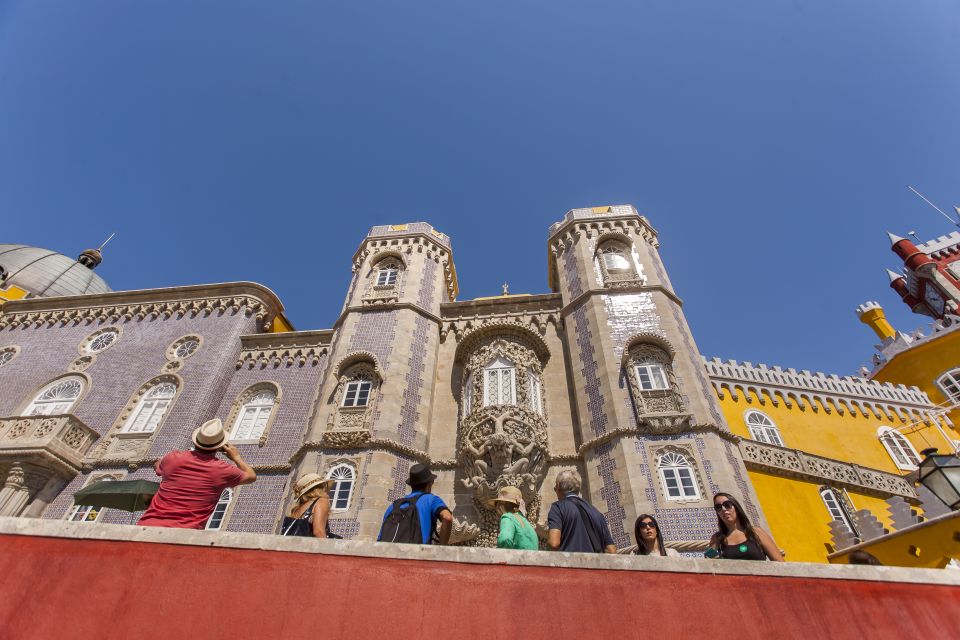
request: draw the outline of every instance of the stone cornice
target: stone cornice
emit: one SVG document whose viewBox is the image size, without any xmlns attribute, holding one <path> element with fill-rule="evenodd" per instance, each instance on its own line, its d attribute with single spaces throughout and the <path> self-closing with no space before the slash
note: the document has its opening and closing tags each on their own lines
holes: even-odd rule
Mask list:
<svg viewBox="0 0 960 640">
<path fill-rule="evenodd" d="M 263 328 L 268 330 L 271 320 L 283 311 L 282 305 L 274 293 L 262 285 L 250 282 L 229 283 L 115 292 L 77 296 L 35 298 L 7 302 L 0 309 L 0 328 L 73 322 L 136 319 L 206 314 L 232 309 L 238 311 L 243 307 L 248 315 L 255 315 Z"/>
<path fill-rule="evenodd" d="M 560 315 L 564 318 L 579 307 L 585 300 L 593 296 L 602 295 L 613 295 L 633 293 L 654 292 L 658 292 L 664 295 L 679 306 L 683 305 L 682 300 L 671 290 L 661 285 L 629 285 L 629 286 L 613 288 L 595 288 L 587 290 L 575 298 L 563 307 L 560 311 Z"/>
<path fill-rule="evenodd" d="M 541 312 L 554 312 L 559 311 L 562 305 L 562 295 L 555 293 L 529 295 L 511 295 L 446 303 L 440 305 L 441 316 L 445 321 L 449 320 L 466 319 L 491 316 L 501 317 L 509 313 L 526 314 Z"/>
<path fill-rule="evenodd" d="M 257 334 L 241 336 L 241 350 L 236 363 L 237 368 L 267 367 L 318 365 L 322 356 L 328 353 L 334 332 L 330 330 L 313 331 Z"/>
<path fill-rule="evenodd" d="M 914 504 L 918 504 L 919 500 L 910 482 L 902 476 L 833 459 L 814 455 L 798 450 L 781 447 L 747 439 L 741 439 L 739 445 L 742 457 L 748 469 L 763 471 L 777 475 L 846 488 L 878 497 L 887 498 L 894 495 L 902 497 Z"/>
<path fill-rule="evenodd" d="M 841 415 L 848 411 L 851 415 L 861 414 L 866 418 L 872 413 L 877 419 L 898 420 L 902 423 L 920 421 L 938 424 L 937 419 L 945 413 L 931 402 L 925 393 L 916 387 L 877 382 L 859 378 L 828 375 L 819 372 L 799 371 L 732 361 L 724 362 L 717 358 L 710 360 L 704 359 L 704 366 L 720 399 L 728 392 L 735 401 L 741 392 L 748 403 L 753 402 L 752 392 L 762 406 L 769 400 L 775 407 L 782 401 L 788 407 L 793 407 L 795 402 L 802 411 L 809 407 L 816 411 L 822 407 L 828 414 L 835 410 Z"/>
<path fill-rule="evenodd" d="M 332 331 L 338 330 L 346 318 L 349 313 L 363 313 L 380 312 L 394 310 L 411 310 L 439 325 L 442 323 L 441 318 L 417 305 L 406 302 L 392 302 L 373 305 L 356 305 L 346 307 L 334 323 Z"/>
</svg>

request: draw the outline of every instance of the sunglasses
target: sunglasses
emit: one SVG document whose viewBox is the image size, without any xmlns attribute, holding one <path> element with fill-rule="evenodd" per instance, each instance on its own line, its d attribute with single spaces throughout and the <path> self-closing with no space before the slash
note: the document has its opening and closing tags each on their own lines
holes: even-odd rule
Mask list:
<svg viewBox="0 0 960 640">
<path fill-rule="evenodd" d="M 642 522 L 637 525 L 641 528 L 649 528 L 656 529 L 656 524 L 655 524 L 651 522 Z"/>
<path fill-rule="evenodd" d="M 726 500 L 725 502 L 713 504 L 715 509 L 718 513 L 721 509 L 734 509 L 735 507 L 734 503 L 730 500 Z"/>
</svg>

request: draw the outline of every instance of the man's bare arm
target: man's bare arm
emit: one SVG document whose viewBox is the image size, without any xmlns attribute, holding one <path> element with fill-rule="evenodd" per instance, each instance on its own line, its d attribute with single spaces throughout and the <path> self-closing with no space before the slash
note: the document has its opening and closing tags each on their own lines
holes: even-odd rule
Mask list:
<svg viewBox="0 0 960 640">
<path fill-rule="evenodd" d="M 257 475 L 253 468 L 242 458 L 238 450 L 233 445 L 225 444 L 221 450 L 244 474 L 244 478 L 239 484 L 241 485 L 250 484 L 257 480 Z"/>
</svg>

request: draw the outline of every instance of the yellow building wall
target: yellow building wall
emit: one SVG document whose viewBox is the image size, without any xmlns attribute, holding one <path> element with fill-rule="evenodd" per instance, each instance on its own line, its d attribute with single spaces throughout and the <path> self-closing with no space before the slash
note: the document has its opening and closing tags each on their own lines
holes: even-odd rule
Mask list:
<svg viewBox="0 0 960 640">
<path fill-rule="evenodd" d="M 827 555 L 835 550 L 828 546 L 833 538 L 829 526 L 831 516 L 819 494 L 821 485 L 811 482 L 778 476 L 750 470 L 748 474 L 759 499 L 772 535 L 779 547 L 787 552 L 786 560 L 791 561 L 816 562 L 828 563 Z M 855 510 L 869 509 L 887 529 L 891 528 L 888 506 L 882 499 L 846 491 Z"/>
<path fill-rule="evenodd" d="M 934 404 L 945 405 L 950 400 L 935 382 L 943 373 L 960 367 L 960 331 L 953 331 L 933 340 L 927 341 L 897 355 L 887 363 L 875 374 L 874 380 L 916 386 L 925 392 Z M 960 407 L 950 412 L 949 416 L 954 425 L 960 424 Z M 951 428 L 947 433 L 951 439 L 960 440 L 960 432 Z M 935 444 L 942 453 L 952 451 Z"/>
<path fill-rule="evenodd" d="M 7 301 L 22 299 L 26 297 L 28 293 L 27 291 L 13 285 L 11 285 L 6 288 L 0 288 L 0 305 Z"/>
<path fill-rule="evenodd" d="M 896 429 L 904 425 L 898 420 L 877 419 L 871 412 L 865 417 L 859 413 L 853 414 L 845 411 L 842 416 L 836 409 L 828 414 L 822 407 L 815 411 L 809 407 L 801 410 L 795 401 L 791 408 L 781 401 L 778 406 L 774 406 L 771 400 L 765 396 L 766 403 L 762 406 L 754 393 L 747 396 L 740 392 L 736 401 L 728 391 L 720 401 L 723 413 L 732 431 L 739 436 L 751 438 L 744 416 L 750 410 L 757 410 L 768 416 L 777 426 L 786 447 L 901 475 L 905 472 L 898 469 L 877 436 L 877 429 L 882 426 L 888 426 Z M 913 433 L 903 433 L 918 452 L 933 445 L 943 451 L 948 451 L 949 444 L 934 427 L 924 427 Z"/>
</svg>

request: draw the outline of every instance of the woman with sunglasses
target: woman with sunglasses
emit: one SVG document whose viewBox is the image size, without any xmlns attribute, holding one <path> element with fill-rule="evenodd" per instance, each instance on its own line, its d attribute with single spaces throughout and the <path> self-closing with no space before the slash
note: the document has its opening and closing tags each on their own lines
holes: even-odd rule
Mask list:
<svg viewBox="0 0 960 640">
<path fill-rule="evenodd" d="M 635 535 L 637 542 L 637 549 L 635 553 L 638 555 L 654 555 L 672 557 L 678 557 L 679 553 L 673 549 L 665 547 L 656 519 L 652 516 L 647 514 L 641 514 L 637 519 L 635 523 Z"/>
<path fill-rule="evenodd" d="M 753 526 L 739 502 L 732 496 L 726 493 L 717 493 L 713 500 L 718 519 L 719 531 L 711 538 L 708 556 L 730 559 L 785 561 L 783 556 L 770 535 L 759 527 Z"/>
</svg>

